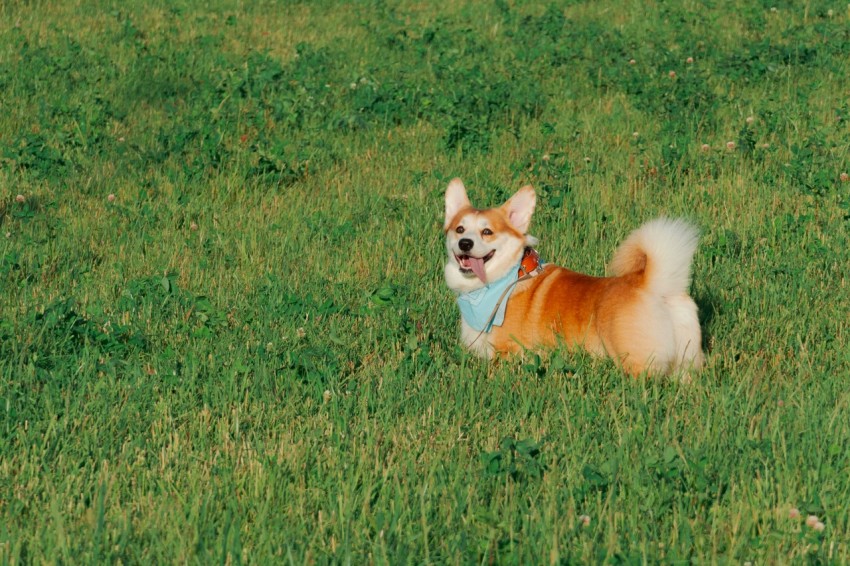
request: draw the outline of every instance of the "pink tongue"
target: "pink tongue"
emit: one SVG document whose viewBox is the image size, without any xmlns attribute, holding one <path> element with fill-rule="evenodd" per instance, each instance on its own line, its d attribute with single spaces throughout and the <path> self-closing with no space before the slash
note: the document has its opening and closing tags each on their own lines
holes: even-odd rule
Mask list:
<svg viewBox="0 0 850 566">
<path fill-rule="evenodd" d="M 469 261 L 470 267 L 474 273 L 483 283 L 487 284 L 487 278 L 484 265 L 486 264 L 482 258 L 477 258 L 469 257 Z"/>
</svg>

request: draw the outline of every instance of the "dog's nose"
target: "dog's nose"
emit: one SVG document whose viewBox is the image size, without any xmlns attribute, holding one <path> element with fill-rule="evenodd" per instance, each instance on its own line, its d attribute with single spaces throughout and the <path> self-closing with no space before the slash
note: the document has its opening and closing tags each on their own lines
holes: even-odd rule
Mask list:
<svg viewBox="0 0 850 566">
<path fill-rule="evenodd" d="M 458 245 L 461 250 L 465 252 L 469 251 L 474 247 L 474 243 L 471 239 L 467 238 L 459 239 Z"/>
</svg>

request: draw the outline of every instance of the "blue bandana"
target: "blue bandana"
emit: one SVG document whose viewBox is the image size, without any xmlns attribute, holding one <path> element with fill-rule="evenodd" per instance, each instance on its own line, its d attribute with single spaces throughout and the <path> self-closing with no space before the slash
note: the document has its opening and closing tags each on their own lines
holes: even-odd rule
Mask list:
<svg viewBox="0 0 850 566">
<path fill-rule="evenodd" d="M 478 331 L 489 332 L 494 325 L 499 326 L 503 325 L 508 299 L 515 288 L 511 288 L 502 301 L 493 319 L 489 320 L 498 302 L 505 290 L 517 280 L 517 273 L 521 263 L 517 264 L 509 270 L 505 276 L 476 290 L 458 295 L 457 301 L 462 317 L 470 327 Z"/>
</svg>

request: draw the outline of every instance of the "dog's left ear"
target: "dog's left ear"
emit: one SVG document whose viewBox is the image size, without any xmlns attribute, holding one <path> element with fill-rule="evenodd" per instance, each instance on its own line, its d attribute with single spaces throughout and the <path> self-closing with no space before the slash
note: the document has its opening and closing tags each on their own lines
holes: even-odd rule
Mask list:
<svg viewBox="0 0 850 566">
<path fill-rule="evenodd" d="M 471 206 L 463 183 L 459 178 L 455 178 L 449 184 L 446 190 L 445 199 L 446 216 L 445 219 L 444 230 L 448 228 L 451 221 L 460 210 Z"/>
<path fill-rule="evenodd" d="M 527 232 L 529 227 L 532 215 L 536 205 L 536 198 L 534 190 L 530 184 L 522 188 L 516 193 L 501 207 L 513 227 L 523 234 Z"/>
</svg>

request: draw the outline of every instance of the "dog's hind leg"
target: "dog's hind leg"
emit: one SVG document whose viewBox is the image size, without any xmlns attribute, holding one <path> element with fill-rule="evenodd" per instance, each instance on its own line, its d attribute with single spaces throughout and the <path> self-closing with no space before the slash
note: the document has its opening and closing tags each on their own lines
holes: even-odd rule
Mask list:
<svg viewBox="0 0 850 566">
<path fill-rule="evenodd" d="M 618 362 L 626 372 L 634 376 L 642 374 L 665 374 L 676 367 L 676 328 L 669 307 L 663 298 L 647 293 L 639 293 L 629 302 L 610 305 L 611 309 L 604 318 L 609 322 L 600 328 L 606 352 Z"/>
<path fill-rule="evenodd" d="M 672 369 L 697 370 L 702 367 L 704 360 L 701 344 L 701 332 L 697 312 L 697 306 L 691 297 L 685 294 L 664 298 L 670 313 L 674 327 L 676 346 L 676 355 Z"/>
</svg>

